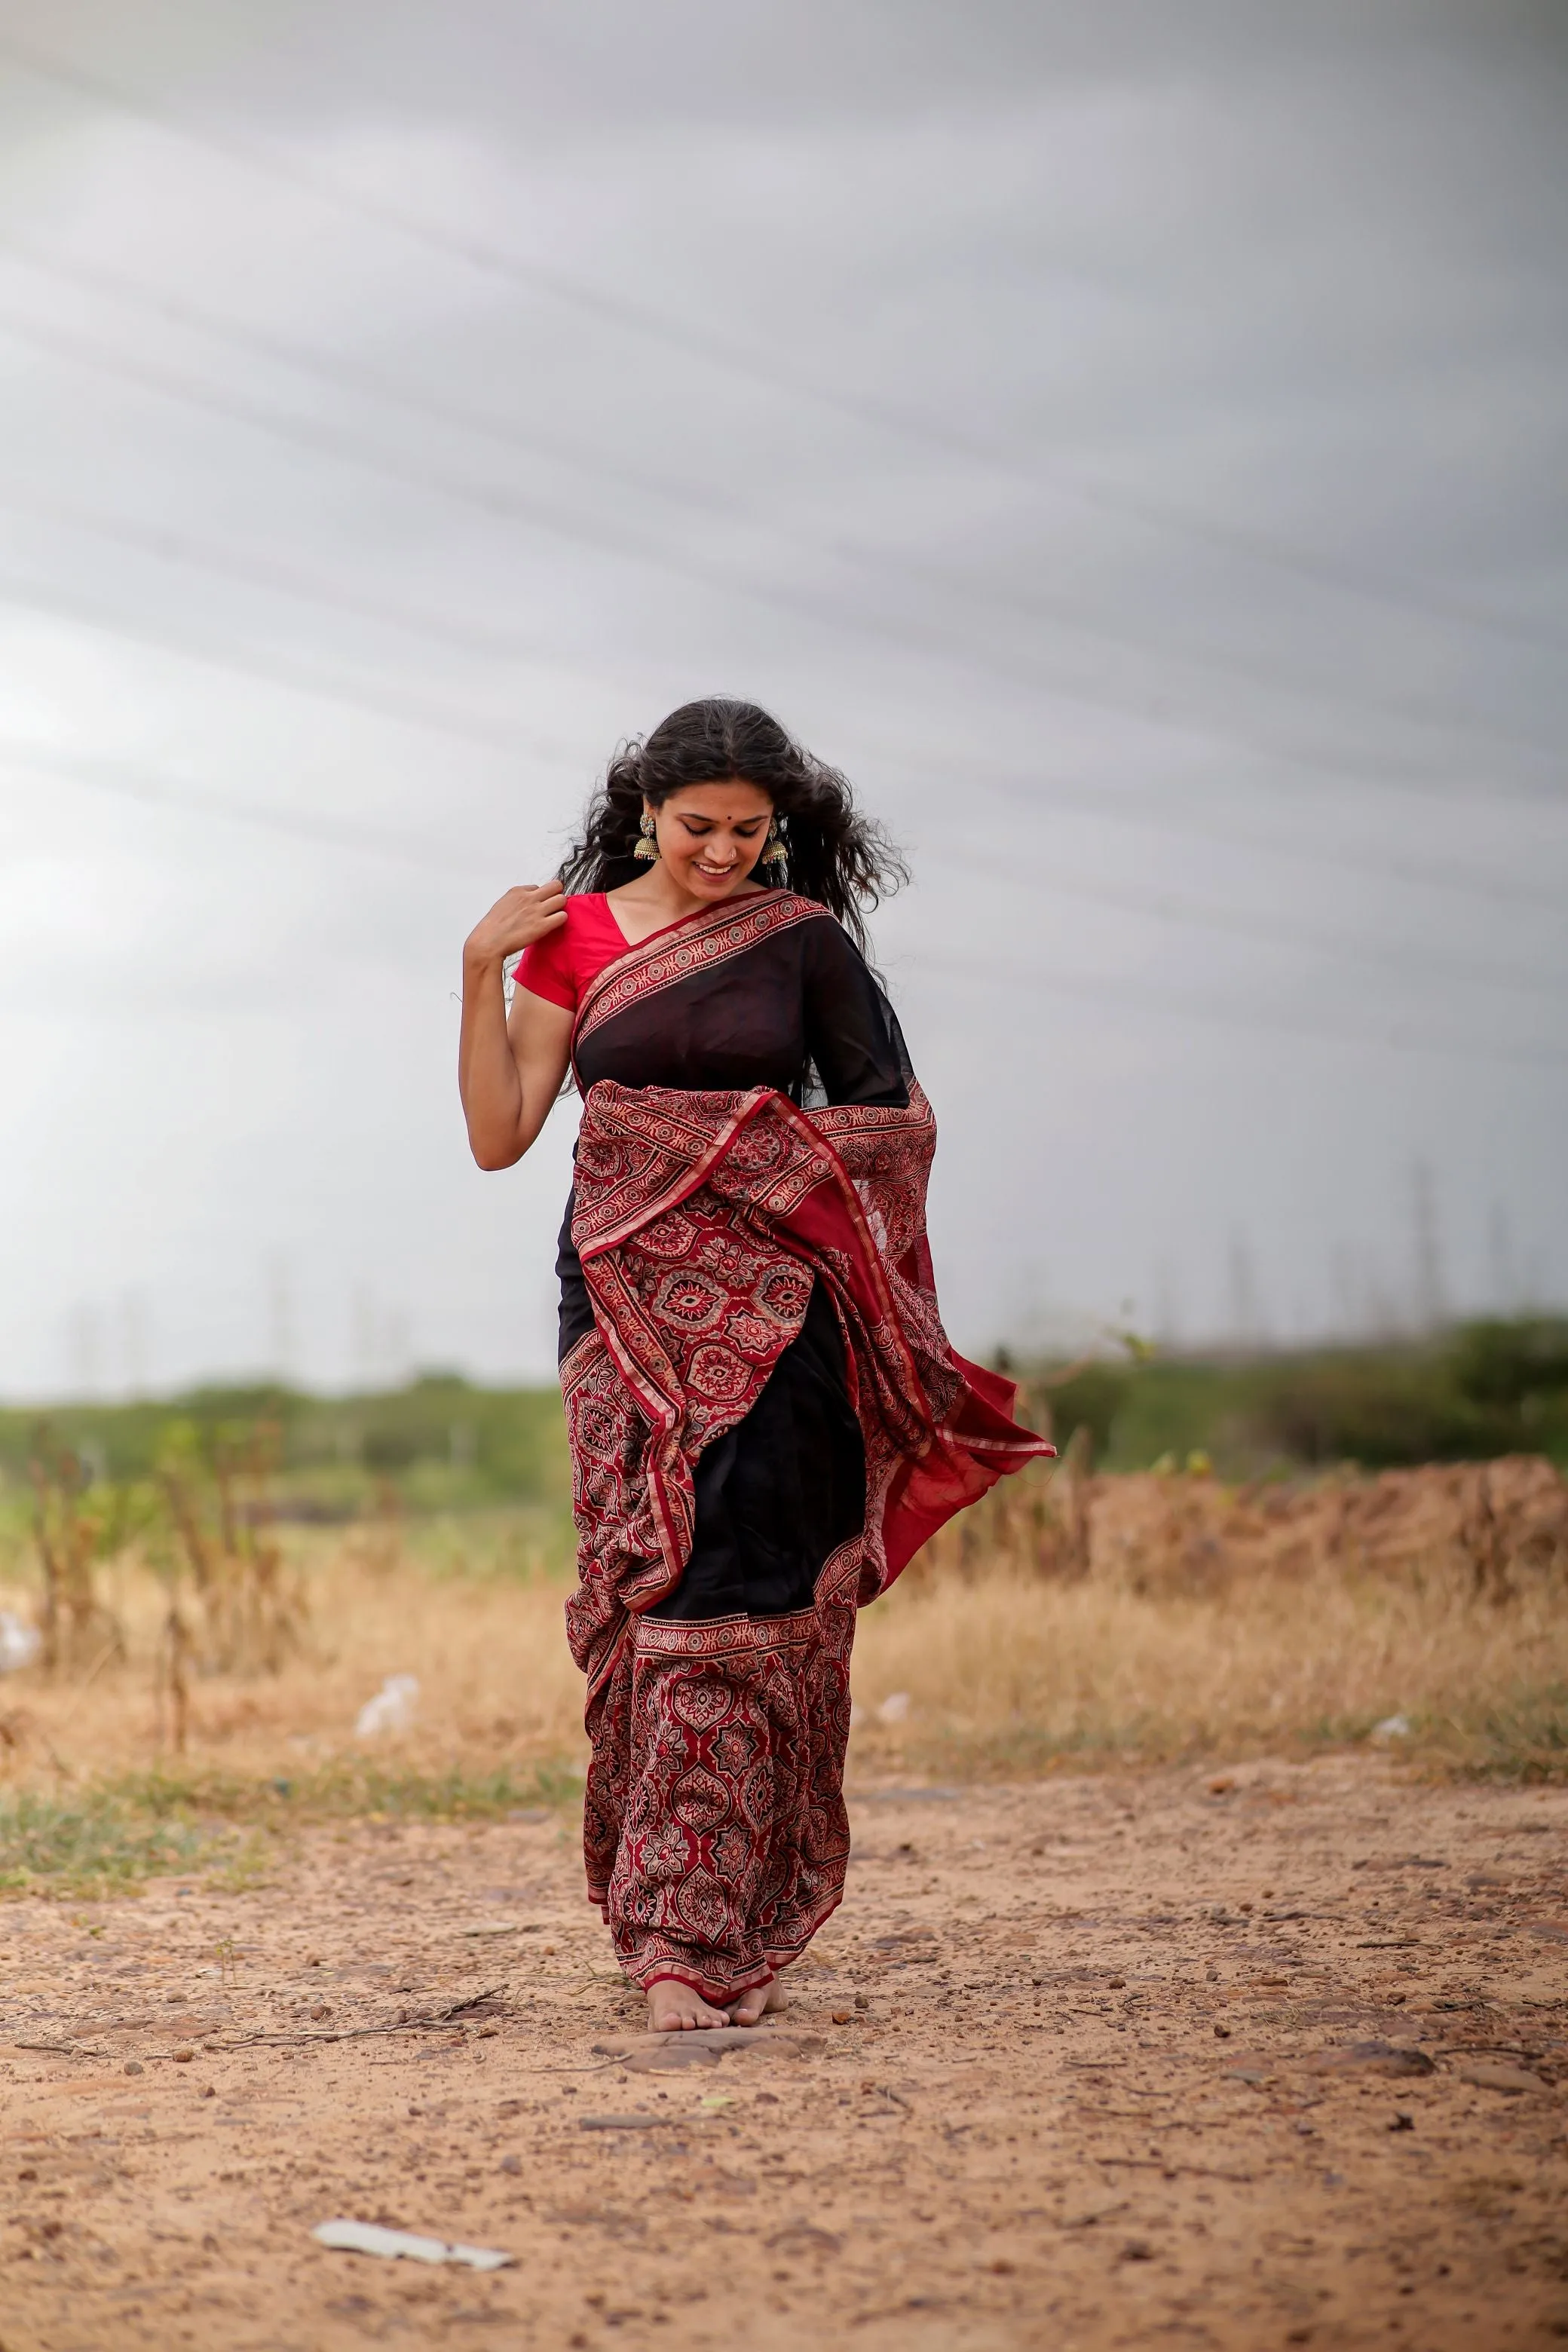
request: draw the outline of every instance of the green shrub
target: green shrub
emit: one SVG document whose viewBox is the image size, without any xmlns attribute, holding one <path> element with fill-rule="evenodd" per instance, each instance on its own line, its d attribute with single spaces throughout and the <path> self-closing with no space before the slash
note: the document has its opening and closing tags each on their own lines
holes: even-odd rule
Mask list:
<svg viewBox="0 0 1568 2352">
<path fill-rule="evenodd" d="M 1058 1445 L 1082 1423 L 1089 1426 L 1098 1464 L 1118 1472 L 1207 1454 L 1224 1476 L 1250 1477 L 1268 1470 L 1354 1462 L 1373 1470 L 1436 1462 L 1487 1459 L 1519 1452 L 1543 1454 L 1568 1468 L 1568 1318 L 1474 1320 L 1430 1340 L 1235 1358 L 1093 1364 L 1054 1391 L 1039 1374 L 1031 1391 L 1050 1403 Z"/>
</svg>

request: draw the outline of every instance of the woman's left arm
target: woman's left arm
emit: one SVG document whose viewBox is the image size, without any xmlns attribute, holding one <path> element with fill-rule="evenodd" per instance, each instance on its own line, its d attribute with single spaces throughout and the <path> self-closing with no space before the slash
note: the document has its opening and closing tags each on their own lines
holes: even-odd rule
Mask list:
<svg viewBox="0 0 1568 2352">
<path fill-rule="evenodd" d="M 852 941 L 836 920 L 826 917 L 806 926 L 804 943 L 806 1044 L 829 1103 L 908 1107 L 910 1067 L 900 1027 L 884 993 Z"/>
</svg>

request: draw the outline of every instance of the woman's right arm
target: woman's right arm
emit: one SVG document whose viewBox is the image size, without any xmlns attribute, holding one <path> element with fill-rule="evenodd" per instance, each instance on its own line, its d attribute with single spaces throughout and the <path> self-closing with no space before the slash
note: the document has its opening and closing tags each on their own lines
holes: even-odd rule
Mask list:
<svg viewBox="0 0 1568 2352">
<path fill-rule="evenodd" d="M 559 881 L 538 887 L 520 887 L 507 892 L 464 942 L 459 1088 L 472 1154 L 481 1170 L 498 1170 L 516 1164 L 536 1140 L 566 1076 L 574 1016 L 571 1010 L 519 988 L 509 1022 L 504 1001 L 503 967 L 506 959 L 565 925 L 564 897 Z"/>
</svg>

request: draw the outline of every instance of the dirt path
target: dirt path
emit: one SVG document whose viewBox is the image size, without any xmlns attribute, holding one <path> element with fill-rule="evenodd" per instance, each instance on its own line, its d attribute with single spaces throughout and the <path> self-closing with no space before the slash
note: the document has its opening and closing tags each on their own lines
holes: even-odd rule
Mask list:
<svg viewBox="0 0 1568 2352">
<path fill-rule="evenodd" d="M 1310 1767 L 1052 1781 L 1009 1789 L 860 1792 L 848 1901 L 815 1948 L 781 2037 L 679 2072 L 640 2071 L 594 2050 L 637 2022 L 581 1889 L 573 1837 L 551 1817 L 471 1831 L 376 1826 L 311 1833 L 269 1885 L 236 1896 L 170 1881 L 136 1902 L 0 1908 L 0 2347 L 5 2352 L 186 2346 L 262 2352 L 402 2345 L 940 2347 L 1289 2345 L 1522 2347 L 1568 2336 L 1568 1794 L 1404 1788 L 1379 1767 L 1334 1759 Z M 510 2250 L 517 2266 L 487 2275 L 328 2252 L 309 2232 L 342 2214 Z M 457 2021 L 342 2041 L 221 2048 L 256 2032 L 312 2034 L 435 2012 L 496 1989 Z M 1345 2063 L 1350 2045 L 1372 2041 L 1423 2054 Z M 1515 2092 L 1464 2077 L 1512 2069 Z M 7 2044 L 79 2043 L 71 2056 Z"/>
</svg>

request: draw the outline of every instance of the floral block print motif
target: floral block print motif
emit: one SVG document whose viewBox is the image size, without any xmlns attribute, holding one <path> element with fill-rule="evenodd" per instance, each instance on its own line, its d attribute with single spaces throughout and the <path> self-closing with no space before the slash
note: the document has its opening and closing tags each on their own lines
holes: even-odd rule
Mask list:
<svg viewBox="0 0 1568 2352">
<path fill-rule="evenodd" d="M 587 1838 L 591 1896 L 602 1903 L 624 1968 L 640 1984 L 678 1977 L 715 2004 L 731 2000 L 797 1955 L 841 1897 L 850 1838 L 840 1784 L 849 1709 L 847 1658 L 855 1623 L 852 1600 L 783 1619 L 719 1621 L 698 1626 L 639 1619 L 598 1712 Z"/>
</svg>

